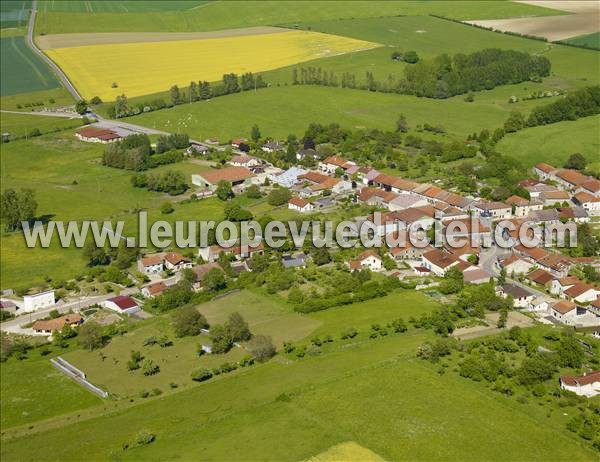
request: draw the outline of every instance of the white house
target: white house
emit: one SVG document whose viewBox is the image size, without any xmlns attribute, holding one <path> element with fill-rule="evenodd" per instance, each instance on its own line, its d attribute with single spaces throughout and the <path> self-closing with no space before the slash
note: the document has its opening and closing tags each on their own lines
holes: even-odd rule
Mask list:
<svg viewBox="0 0 600 462">
<path fill-rule="evenodd" d="M 313 211 L 314 207 L 310 202 L 300 197 L 292 197 L 288 203 L 288 209 L 295 210 L 304 213 Z"/>
<path fill-rule="evenodd" d="M 547 313 L 550 305 L 548 302 L 552 300 L 547 297 L 541 296 L 537 296 L 531 300 L 526 308 L 529 311 L 541 313 Z"/>
<path fill-rule="evenodd" d="M 119 313 L 128 314 L 132 314 L 141 310 L 137 303 L 134 299 L 128 296 L 119 295 L 102 302 L 102 304 L 105 308 L 110 309 Z"/>
<path fill-rule="evenodd" d="M 162 272 L 164 268 L 163 263 L 163 259 L 161 255 L 152 255 L 141 258 L 138 263 L 138 268 L 142 273 L 149 274 L 156 274 Z"/>
<path fill-rule="evenodd" d="M 507 298 L 508 296 L 512 296 L 513 300 L 514 306 L 520 308 L 527 308 L 534 299 L 535 298 L 535 294 L 521 287 L 514 284 L 507 283 L 501 286 L 497 289 L 499 293 L 503 298 Z"/>
<path fill-rule="evenodd" d="M 167 269 L 174 271 L 179 271 L 183 269 L 190 268 L 193 266 L 191 260 L 187 258 L 176 252 L 169 252 L 164 255 L 164 264 Z"/>
<path fill-rule="evenodd" d="M 238 167 L 244 167 L 248 169 L 255 167 L 260 165 L 260 160 L 254 157 L 245 155 L 238 155 L 233 157 L 229 162 L 230 165 Z"/>
<path fill-rule="evenodd" d="M 542 210 L 544 204 L 540 201 L 535 199 L 529 200 L 523 198 L 518 196 L 513 195 L 506 200 L 507 204 L 513 207 L 514 211 L 514 216 L 518 217 L 522 217 L 526 216 L 533 211 Z"/>
<path fill-rule="evenodd" d="M 39 310 L 45 308 L 49 307 L 54 306 L 56 302 L 54 290 L 51 290 L 33 295 L 25 295 L 23 298 L 23 312 L 31 312 Z"/>
<path fill-rule="evenodd" d="M 349 167 L 357 164 L 346 160 L 338 156 L 329 156 L 319 163 L 319 170 L 330 175 L 334 175 L 337 169 L 339 168 L 344 170 Z"/>
<path fill-rule="evenodd" d="M 518 256 L 512 253 L 509 257 L 499 262 L 500 267 L 506 270 L 508 275 L 515 274 L 515 275 L 528 273 L 534 265 L 531 263 L 518 257 Z"/>
<path fill-rule="evenodd" d="M 589 284 L 581 283 L 577 283 L 563 291 L 563 294 L 570 299 L 574 300 L 575 302 L 582 303 L 591 302 L 595 300 L 600 294 L 600 289 Z"/>
<path fill-rule="evenodd" d="M 495 220 L 502 220 L 511 218 L 512 214 L 512 207 L 506 204 L 499 202 L 480 201 L 473 203 L 470 207 L 474 214 L 478 217 L 485 218 L 489 218 Z"/>
<path fill-rule="evenodd" d="M 551 283 L 550 292 L 554 295 L 561 297 L 563 296 L 564 291 L 578 283 L 582 283 L 577 277 L 573 276 L 568 276 L 558 279 L 554 279 Z"/>
<path fill-rule="evenodd" d="M 153 298 L 157 296 L 162 294 L 167 288 L 166 284 L 162 281 L 158 281 L 160 282 L 153 283 L 143 287 L 140 292 L 146 297 L 149 298 Z"/>
<path fill-rule="evenodd" d="M 533 171 L 541 180 L 545 180 L 554 179 L 554 173 L 558 170 L 554 167 L 546 163 L 540 163 L 534 166 Z"/>
<path fill-rule="evenodd" d="M 560 376 L 560 385 L 562 389 L 571 391 L 581 396 L 592 397 L 600 394 L 600 371 L 595 371 L 579 376 Z"/>
<path fill-rule="evenodd" d="M 381 271 L 383 268 L 383 262 L 379 255 L 372 250 L 367 250 L 360 255 L 355 259 L 349 262 L 350 269 L 353 271 L 363 269 L 368 269 L 372 271 Z"/>
<path fill-rule="evenodd" d="M 438 249 L 436 248 L 423 254 L 422 259 L 422 266 L 428 269 L 438 276 L 442 277 L 448 269 L 460 263 L 460 259 Z"/>
<path fill-rule="evenodd" d="M 578 307 L 572 302 L 566 300 L 562 300 L 554 303 L 550 308 L 550 313 L 552 317 L 566 325 L 572 325 L 576 324 L 576 320 L 578 315 Z"/>
<path fill-rule="evenodd" d="M 574 203 L 583 207 L 589 216 L 600 216 L 600 197 L 595 196 L 590 193 L 582 191 L 575 194 L 573 198 Z"/>
<path fill-rule="evenodd" d="M 267 141 L 261 148 L 263 152 L 265 152 L 270 153 L 278 151 L 283 150 L 284 147 L 283 144 L 278 141 Z"/>
</svg>

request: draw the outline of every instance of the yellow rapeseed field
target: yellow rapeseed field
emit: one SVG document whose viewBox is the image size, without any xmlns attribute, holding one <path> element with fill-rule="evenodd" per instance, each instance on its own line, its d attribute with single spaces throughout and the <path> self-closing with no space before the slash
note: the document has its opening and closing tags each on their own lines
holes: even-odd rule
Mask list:
<svg viewBox="0 0 600 462">
<path fill-rule="evenodd" d="M 307 31 L 290 31 L 268 34 L 189 40 L 99 45 L 49 49 L 45 51 L 62 69 L 82 95 L 88 99 L 96 95 L 106 101 L 111 101 L 123 93 L 130 97 L 166 91 L 173 85 L 186 86 L 192 81 L 218 81 L 224 73 L 237 73 L 266 71 L 313 59 L 379 47 L 379 44 L 338 36 Z M 113 83 L 117 84 L 117 88 L 112 88 Z"/>
</svg>

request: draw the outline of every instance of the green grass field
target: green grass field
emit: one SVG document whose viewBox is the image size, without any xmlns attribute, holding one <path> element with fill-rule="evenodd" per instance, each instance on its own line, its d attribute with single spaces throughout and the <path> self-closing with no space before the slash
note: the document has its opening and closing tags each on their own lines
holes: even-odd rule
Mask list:
<svg viewBox="0 0 600 462">
<path fill-rule="evenodd" d="M 200 102 L 128 118 L 133 123 L 166 130 L 181 130 L 198 139 L 216 137 L 223 141 L 242 136 L 249 136 L 251 127 L 256 123 L 265 135 L 283 139 L 290 133 L 301 135 L 311 122 L 329 123 L 334 122 L 348 128 L 368 128 L 393 129 L 398 114 L 404 113 L 412 127 L 427 122 L 433 125 L 442 123 L 448 132 L 463 137 L 472 132 L 501 125 L 509 113 L 500 107 L 466 103 L 461 99 L 435 100 L 402 95 L 377 93 L 339 88 L 310 86 L 283 86 L 215 98 L 208 102 Z"/>
<path fill-rule="evenodd" d="M 600 150 L 600 116 L 592 116 L 573 121 L 567 121 L 545 126 L 530 128 L 505 136 L 497 145 L 497 150 L 504 154 L 517 158 L 529 167 L 541 162 L 549 163 L 557 167 L 561 167 L 570 154 L 578 152 L 582 154 L 591 162 L 598 163 L 598 154 Z"/>
<path fill-rule="evenodd" d="M 60 417 L 37 425 L 33 433 L 23 429 L 19 436 L 5 437 L 0 451 L 5 460 L 70 460 L 78 458 L 82 450 L 90 460 L 115 458 L 121 460 L 160 460 L 200 456 L 206 460 L 304 460 L 342 442 L 353 441 L 387 460 L 432 460 L 443 455 L 446 460 L 465 460 L 465 454 L 477 454 L 477 460 L 596 460 L 594 453 L 582 447 L 564 429 L 564 420 L 557 411 L 549 419 L 537 404 L 524 405 L 491 392 L 480 385 L 450 373 L 440 376 L 433 367 L 414 358 L 414 350 L 428 336 L 412 331 L 407 334 L 346 346 L 320 356 L 293 361 L 274 361 L 215 379 L 207 383 L 146 402 L 137 398 L 131 407 L 92 417 Z M 154 433 L 157 439 L 149 446 L 122 448 L 125 443 L 131 444 L 141 428 Z M 63 443 L 76 440 L 77 446 Z"/>
<path fill-rule="evenodd" d="M 50 69 L 29 49 L 23 37 L 13 36 L 0 39 L 0 52 L 3 58 L 0 67 L 0 95 L 13 95 L 13 94 L 58 88 L 60 85 L 57 79 Z"/>
<path fill-rule="evenodd" d="M 44 0 L 39 2 L 38 9 L 42 12 L 71 12 L 94 13 L 138 13 L 189 10 L 208 3 L 207 1 L 189 0 L 170 0 L 166 2 L 152 1 L 136 1 L 128 0 L 122 1 L 100 0 L 85 1 L 73 0 Z"/>
<path fill-rule="evenodd" d="M 57 117 L 32 115 L 26 113 L 20 114 L 2 112 L 0 115 L 0 125 L 2 133 L 10 133 L 12 138 L 21 138 L 29 135 L 34 129 L 38 129 L 42 133 L 47 133 L 59 131 L 71 128 L 81 127 L 83 121 L 77 118 L 73 119 Z"/>
<path fill-rule="evenodd" d="M 31 6 L 31 0 L 7 0 L 0 2 L 0 29 L 8 29 L 26 26 L 29 16 L 29 9 Z"/>
<path fill-rule="evenodd" d="M 566 43 L 577 45 L 581 45 L 591 47 L 600 50 L 600 32 L 596 32 L 591 34 L 580 36 L 565 40 Z"/>
<path fill-rule="evenodd" d="M 21 361 L 14 359 L 2 364 L 0 371 L 2 385 L 2 398 L 0 402 L 1 416 L 0 422 L 3 429 L 29 423 L 96 405 L 101 404 L 101 399 L 76 384 L 61 373 L 50 364 L 48 357 L 39 357 L 39 353 L 33 351 L 30 355 L 32 359 Z"/>
<path fill-rule="evenodd" d="M 86 32 L 114 32 L 163 31 L 167 32 L 200 31 L 267 25 L 293 24 L 301 22 L 339 19 L 407 15 L 427 15 L 433 13 L 460 19 L 492 19 L 536 15 L 559 15 L 565 13 L 556 10 L 504 1 L 473 1 L 457 0 L 450 2 L 438 0 L 434 1 L 379 2 L 361 1 L 349 2 L 341 10 L 338 1 L 317 1 L 263 2 L 246 1 L 230 2 L 208 2 L 186 11 L 152 11 L 143 5 L 137 7 L 138 13 L 93 12 L 96 5 L 89 2 L 73 7 L 78 9 L 87 8 L 86 12 L 73 12 L 53 11 L 52 7 L 43 9 L 36 24 L 36 34 L 43 34 Z M 111 6 L 97 8 L 108 10 Z"/>
<path fill-rule="evenodd" d="M 72 106 L 74 102 L 69 92 L 65 88 L 61 87 L 56 89 L 37 91 L 10 95 L 0 96 L 0 106 L 3 110 L 18 111 L 24 111 L 33 110 L 33 103 L 40 104 L 35 107 L 36 111 L 43 107 Z"/>
</svg>

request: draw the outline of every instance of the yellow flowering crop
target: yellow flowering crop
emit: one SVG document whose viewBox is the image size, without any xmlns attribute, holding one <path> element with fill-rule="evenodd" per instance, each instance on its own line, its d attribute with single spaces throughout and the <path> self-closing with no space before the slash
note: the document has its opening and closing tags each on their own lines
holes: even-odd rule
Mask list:
<svg viewBox="0 0 600 462">
<path fill-rule="evenodd" d="M 288 31 L 278 33 L 203 39 L 81 46 L 45 50 L 48 56 L 56 62 L 83 96 L 88 99 L 96 95 L 106 101 L 111 101 L 123 93 L 130 97 L 166 91 L 173 85 L 186 86 L 192 81 L 216 81 L 221 79 L 223 74 L 266 71 L 318 58 L 369 49 L 380 46 L 375 43 L 345 37 L 306 31 Z M 118 87 L 112 88 L 114 82 Z"/>
</svg>

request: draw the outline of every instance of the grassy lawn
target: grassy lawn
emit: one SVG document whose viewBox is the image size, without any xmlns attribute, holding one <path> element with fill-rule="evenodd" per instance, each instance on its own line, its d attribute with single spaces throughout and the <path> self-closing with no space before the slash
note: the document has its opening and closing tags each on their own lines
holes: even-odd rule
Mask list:
<svg viewBox="0 0 600 462">
<path fill-rule="evenodd" d="M 3 429 L 13 426 L 26 424 L 54 416 L 65 414 L 88 407 L 100 404 L 102 400 L 78 385 L 61 373 L 51 365 L 48 358 L 36 357 L 38 353 L 34 351 L 30 355 L 33 359 L 18 361 L 12 358 L 0 367 L 2 398 L 0 402 L 1 416 L 0 422 Z"/>
<path fill-rule="evenodd" d="M 497 150 L 506 155 L 516 157 L 529 167 L 541 162 L 549 163 L 557 167 L 561 167 L 570 154 L 578 152 L 582 154 L 591 162 L 598 162 L 598 152 L 600 152 L 600 116 L 591 116 L 573 121 L 567 121 L 545 126 L 528 128 L 506 136 L 498 143 Z"/>
<path fill-rule="evenodd" d="M 182 8 L 178 11 L 153 11 L 147 7 L 136 7 L 137 12 L 125 13 L 122 7 L 117 14 L 109 8 L 95 7 L 99 2 L 88 2 L 71 9 L 68 1 L 66 7 L 41 6 L 36 25 L 36 34 L 70 33 L 77 32 L 120 32 L 162 31 L 166 32 L 201 31 L 265 25 L 291 24 L 310 21 L 388 16 L 437 14 L 460 19 L 492 19 L 533 15 L 561 15 L 561 11 L 504 1 L 436 1 L 376 2 L 364 1 L 347 2 L 341 9 L 339 3 L 330 1 L 291 1 L 284 4 L 275 2 L 212 2 L 199 6 L 192 3 L 189 9 Z M 180 8 L 158 7 L 163 10 Z M 81 7 L 88 7 L 82 12 Z"/>
<path fill-rule="evenodd" d="M 414 350 L 428 335 L 412 332 L 346 347 L 321 356 L 290 362 L 275 361 L 216 379 L 189 389 L 91 419 L 72 422 L 60 418 L 37 428 L 37 433 L 4 440 L 1 449 L 3 458 L 14 460 L 75 459 L 83 450 L 89 459 L 161 460 L 201 455 L 204 460 L 304 460 L 342 442 L 352 441 L 388 460 L 431 460 L 443 456 L 449 460 L 465 460 L 465 454 L 477 454 L 477 460 L 594 460 L 596 456 L 571 438 L 556 412 L 549 419 L 538 405 L 521 405 L 513 398 L 505 398 L 455 374 L 440 375 L 428 364 L 414 358 Z M 123 443 L 131 444 L 140 428 L 156 434 L 156 441 L 148 446 L 122 450 Z M 61 444 L 75 438 L 78 446 Z"/>
<path fill-rule="evenodd" d="M 70 128 L 80 127 L 82 124 L 82 120 L 77 118 L 72 119 L 66 118 L 48 116 L 30 115 L 26 113 L 20 114 L 8 113 L 2 112 L 0 115 L 0 126 L 3 133 L 10 133 L 12 138 L 21 138 L 29 135 L 34 129 L 38 129 L 42 133 L 56 132 Z"/>
</svg>

